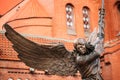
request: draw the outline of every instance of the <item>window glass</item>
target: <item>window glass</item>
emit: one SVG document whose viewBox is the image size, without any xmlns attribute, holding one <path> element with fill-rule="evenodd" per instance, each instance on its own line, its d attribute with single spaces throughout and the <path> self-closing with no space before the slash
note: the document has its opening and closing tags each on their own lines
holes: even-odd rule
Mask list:
<svg viewBox="0 0 120 80">
<path fill-rule="evenodd" d="M 83 25 L 86 38 L 87 37 L 90 35 L 90 25 L 89 21 L 90 23 L 89 14 L 89 8 L 87 7 L 83 7 L 82 11 L 83 13 Z"/>
<path fill-rule="evenodd" d="M 73 5 L 69 4 L 67 4 L 66 7 L 66 21 L 68 34 L 77 34 L 75 33 L 74 20 L 74 10 L 72 9 L 74 9 Z"/>
</svg>

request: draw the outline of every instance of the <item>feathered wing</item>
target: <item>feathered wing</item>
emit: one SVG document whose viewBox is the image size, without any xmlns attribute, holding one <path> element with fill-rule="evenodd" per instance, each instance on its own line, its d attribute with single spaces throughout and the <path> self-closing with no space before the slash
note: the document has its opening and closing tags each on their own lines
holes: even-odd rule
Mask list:
<svg viewBox="0 0 120 80">
<path fill-rule="evenodd" d="M 95 46 L 96 49 L 100 51 L 98 52 L 102 52 L 104 49 L 104 41 L 105 33 L 104 35 L 105 21 L 104 20 L 105 10 L 103 6 L 102 4 L 102 6 L 99 10 L 99 18 L 98 29 L 95 29 L 91 34 L 88 39 L 88 43 L 89 43 L 94 46 Z"/>
<path fill-rule="evenodd" d="M 97 38 L 97 28 L 95 28 L 93 32 L 92 32 L 88 38 L 87 42 L 93 45 L 94 45 Z"/>
<path fill-rule="evenodd" d="M 75 59 L 73 55 L 74 54 L 66 50 L 65 46 L 62 44 L 57 44 L 51 45 L 53 44 L 47 45 L 42 45 L 35 43 L 34 42 L 27 39 L 15 31 L 7 24 L 5 24 L 4 27 L 6 30 L 5 35 L 8 39 L 13 45 L 14 50 L 18 53 L 18 57 L 28 66 L 39 70 L 48 70 L 48 72 L 52 75 L 62 75 L 66 76 L 69 75 L 73 75 L 76 73 L 77 67 L 76 69 L 76 64 L 74 59 Z"/>
<path fill-rule="evenodd" d="M 100 53 L 102 53 L 104 50 L 104 31 L 103 33 L 104 29 L 105 28 L 102 28 L 102 32 L 100 33 L 99 29 L 100 28 L 95 28 L 93 32 L 92 32 L 88 38 L 87 43 L 90 44 L 89 46 L 88 44 L 88 48 L 92 48 L 91 46 L 92 44 L 92 47 L 93 45 L 95 49 Z M 101 34 L 102 34 L 102 36 L 100 35 Z M 100 26 L 99 25 L 99 27 L 100 27 Z"/>
</svg>

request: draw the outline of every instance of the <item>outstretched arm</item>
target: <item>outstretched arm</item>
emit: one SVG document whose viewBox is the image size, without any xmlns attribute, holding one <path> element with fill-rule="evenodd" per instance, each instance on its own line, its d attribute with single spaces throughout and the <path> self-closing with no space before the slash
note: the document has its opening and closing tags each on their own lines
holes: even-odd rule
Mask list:
<svg viewBox="0 0 120 80">
<path fill-rule="evenodd" d="M 86 55 L 81 55 L 80 57 L 78 54 L 76 60 L 78 64 L 86 64 L 91 63 L 91 62 L 101 56 L 100 55 L 100 54 L 95 51 L 91 52 L 90 54 Z"/>
<path fill-rule="evenodd" d="M 104 39 L 104 13 L 105 11 L 103 7 L 100 9 L 100 13 L 98 14 L 100 14 L 99 19 L 99 25 L 98 30 L 95 30 L 93 31 L 88 39 L 88 43 L 90 43 L 90 45 L 94 46 L 95 50 L 94 48 L 94 51 L 87 55 L 85 55 L 79 56 L 78 54 L 77 58 L 77 62 L 80 64 L 84 64 L 90 62 L 91 62 L 97 58 L 101 56 L 99 55 L 103 52 L 104 48 L 104 41 L 103 43 Z"/>
<path fill-rule="evenodd" d="M 85 55 L 79 55 L 78 53 L 76 60 L 78 64 L 85 64 L 90 63 L 96 59 L 100 57 L 100 55 L 103 51 L 104 50 L 103 45 L 103 40 L 98 39 L 100 40 L 98 42 L 95 46 L 93 51 L 92 49 L 92 53 L 89 49 L 89 54 Z M 94 45 L 87 44 L 92 47 Z"/>
<path fill-rule="evenodd" d="M 104 25 L 104 19 L 105 11 L 104 6 L 103 4 L 100 10 L 99 8 L 99 17 L 98 30 L 94 30 L 92 34 L 91 35 L 88 40 L 91 44 L 91 45 L 95 46 L 95 51 L 99 52 L 97 53 L 102 53 L 103 51 L 104 45 L 104 41 L 103 43 L 104 39 L 104 35 L 105 37 L 104 32 L 105 23 Z"/>
<path fill-rule="evenodd" d="M 100 11 L 99 14 L 100 14 L 99 19 L 99 25 L 98 30 L 97 37 L 94 43 L 93 44 L 95 47 L 95 51 L 99 52 L 97 53 L 102 53 L 104 49 L 104 26 L 105 28 L 104 20 L 105 10 L 103 6 L 99 11 Z"/>
</svg>

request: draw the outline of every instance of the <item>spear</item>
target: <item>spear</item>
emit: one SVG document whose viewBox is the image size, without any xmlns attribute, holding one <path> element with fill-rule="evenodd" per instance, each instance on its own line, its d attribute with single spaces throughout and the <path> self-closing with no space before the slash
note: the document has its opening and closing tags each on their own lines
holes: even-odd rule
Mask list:
<svg viewBox="0 0 120 80">
<path fill-rule="evenodd" d="M 104 17 L 105 13 L 104 4 L 104 0 L 102 0 L 102 4 L 100 9 L 99 10 L 99 24 L 98 22 L 99 26 L 99 30 L 98 35 L 99 39 L 103 39 L 104 37 Z"/>
</svg>

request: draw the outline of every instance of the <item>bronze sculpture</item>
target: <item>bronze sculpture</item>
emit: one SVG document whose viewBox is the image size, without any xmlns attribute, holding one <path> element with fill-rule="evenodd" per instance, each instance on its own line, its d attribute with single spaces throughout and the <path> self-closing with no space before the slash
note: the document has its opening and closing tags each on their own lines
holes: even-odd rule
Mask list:
<svg viewBox="0 0 120 80">
<path fill-rule="evenodd" d="M 104 48 L 103 46 L 104 36 L 104 9 L 100 9 L 100 17 L 98 30 L 96 29 L 92 32 L 87 41 L 81 38 L 76 39 L 74 43 L 74 49 L 72 52 L 68 51 L 62 43 L 49 44 L 45 45 L 38 44 L 34 42 L 27 39 L 12 29 L 7 23 L 5 24 L 4 25 L 5 30 L 6 28 L 5 36 L 12 42 L 14 50 L 18 53 L 18 56 L 26 65 L 39 70 L 47 71 L 47 74 L 64 76 L 75 75 L 78 69 L 79 70 L 81 74 L 82 79 L 85 80 L 103 80 L 100 73 L 100 53 L 102 53 Z"/>
<path fill-rule="evenodd" d="M 5 24 L 4 27 L 6 29 L 5 36 L 12 42 L 14 50 L 18 53 L 19 53 L 18 56 L 26 65 L 39 70 L 43 70 L 45 71 L 47 70 L 49 74 L 54 75 L 59 75 L 64 76 L 75 75 L 78 69 L 79 70 L 82 76 L 83 80 L 102 80 L 102 79 L 99 72 L 99 67 L 100 67 L 99 62 L 100 52 L 101 54 L 103 48 L 102 45 L 104 44 L 100 42 L 103 40 L 99 39 L 95 42 L 93 39 L 94 42 L 93 43 L 87 42 L 83 39 L 82 38 L 78 38 L 74 43 L 75 50 L 74 50 L 71 52 L 66 49 L 64 45 L 65 44 L 60 43 L 45 45 L 41 45 L 33 42 L 25 38 L 15 31 L 7 24 Z M 93 35 L 96 35 L 95 30 L 92 35 L 93 38 Z M 102 48 L 99 48 L 100 47 Z"/>
<path fill-rule="evenodd" d="M 75 47 L 76 49 L 75 54 L 77 54 L 76 59 L 77 63 L 77 67 L 80 72 L 82 76 L 82 79 L 85 80 L 103 80 L 100 73 L 100 59 L 99 56 L 100 58 L 100 53 L 102 53 L 102 49 L 100 49 L 101 51 L 98 50 L 98 46 L 94 46 L 90 44 L 86 44 L 88 43 L 83 39 L 79 38 L 76 42 Z M 100 44 L 99 47 L 101 46 Z"/>
</svg>

